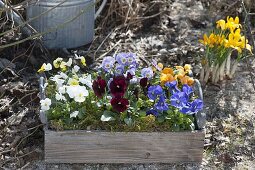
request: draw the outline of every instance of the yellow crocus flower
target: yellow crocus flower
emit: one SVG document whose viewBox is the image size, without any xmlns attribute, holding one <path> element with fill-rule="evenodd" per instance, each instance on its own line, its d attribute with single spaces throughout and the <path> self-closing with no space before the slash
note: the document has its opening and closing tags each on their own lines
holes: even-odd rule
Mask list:
<svg viewBox="0 0 255 170">
<path fill-rule="evenodd" d="M 220 28 L 222 29 L 220 30 L 225 30 L 226 28 L 226 24 L 225 20 L 221 19 L 222 20 L 219 20 L 216 22 L 217 26 L 215 27 Z"/>
</svg>

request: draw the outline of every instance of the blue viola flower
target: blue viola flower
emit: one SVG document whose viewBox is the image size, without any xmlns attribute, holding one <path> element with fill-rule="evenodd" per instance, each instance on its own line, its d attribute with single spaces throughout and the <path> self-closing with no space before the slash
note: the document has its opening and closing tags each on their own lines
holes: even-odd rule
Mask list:
<svg viewBox="0 0 255 170">
<path fill-rule="evenodd" d="M 168 87 L 172 95 L 173 94 L 177 92 L 180 92 L 179 88 L 177 86 L 177 81 L 171 81 L 173 82 L 169 82 L 165 83 L 165 86 Z"/>
<path fill-rule="evenodd" d="M 148 68 L 144 68 L 141 70 L 141 74 L 143 78 L 147 78 L 150 79 L 153 77 L 153 71 L 149 66 Z"/>
<path fill-rule="evenodd" d="M 192 87 L 188 86 L 190 85 L 184 84 L 182 88 L 182 91 L 188 95 L 189 97 L 192 92 L 193 94 L 193 90 Z"/>
<path fill-rule="evenodd" d="M 190 114 L 188 115 L 194 114 L 203 109 L 203 101 L 199 99 L 196 99 L 192 102 L 190 102 L 185 105 L 181 110 L 180 108 L 180 112 L 184 113 L 185 114 Z"/>
<path fill-rule="evenodd" d="M 171 97 L 170 99 L 171 103 L 171 105 L 175 107 L 180 109 L 184 107 L 187 103 L 189 99 L 188 98 L 187 94 L 183 92 L 177 92 L 179 93 L 174 93 Z"/>
<path fill-rule="evenodd" d="M 163 90 L 161 86 L 160 85 L 156 85 L 154 86 L 150 86 L 148 89 L 148 95 L 149 99 L 153 100 L 157 100 L 156 99 L 158 96 L 163 94 Z"/>
<path fill-rule="evenodd" d="M 128 54 L 126 53 L 120 53 L 115 56 L 117 57 L 115 57 L 117 62 L 121 65 L 125 66 L 129 65 L 128 62 Z"/>
<path fill-rule="evenodd" d="M 113 57 L 109 56 L 106 57 L 105 56 L 102 62 L 102 68 L 107 72 L 111 72 L 109 71 L 113 68 L 115 61 L 115 59 Z"/>
<path fill-rule="evenodd" d="M 124 72 L 124 66 L 123 66 L 119 64 L 117 64 L 117 66 L 115 68 L 115 74 L 118 75 L 122 75 Z"/>
<path fill-rule="evenodd" d="M 169 109 L 168 106 L 169 105 L 165 102 L 165 98 L 162 94 L 159 98 L 159 100 L 155 105 L 156 109 L 160 111 L 165 111 Z"/>
<path fill-rule="evenodd" d="M 146 112 L 147 117 L 149 115 L 154 115 L 155 117 L 159 116 L 159 114 L 157 110 L 155 109 L 151 109 Z"/>
</svg>

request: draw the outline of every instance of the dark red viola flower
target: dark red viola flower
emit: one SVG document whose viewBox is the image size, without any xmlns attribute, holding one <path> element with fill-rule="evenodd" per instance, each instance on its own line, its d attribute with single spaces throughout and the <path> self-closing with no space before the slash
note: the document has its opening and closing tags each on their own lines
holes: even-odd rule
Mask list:
<svg viewBox="0 0 255 170">
<path fill-rule="evenodd" d="M 127 110 L 129 103 L 129 101 L 127 99 L 119 97 L 114 97 L 116 98 L 112 98 L 110 102 L 114 110 L 118 111 L 119 112 L 125 112 L 123 111 Z"/>
<path fill-rule="evenodd" d="M 140 80 L 140 84 L 144 89 L 146 87 L 148 82 L 148 78 L 143 78 Z"/>
<path fill-rule="evenodd" d="M 127 74 L 126 80 L 129 81 L 133 78 L 133 76 L 129 71 Z"/>
<path fill-rule="evenodd" d="M 99 76 L 96 81 L 95 79 L 92 86 L 94 93 L 95 93 L 97 97 L 102 98 L 106 90 L 105 89 L 107 84 L 106 81 Z"/>
<path fill-rule="evenodd" d="M 122 75 L 120 76 L 118 76 L 114 77 L 110 84 L 110 91 L 113 96 L 116 97 L 118 96 L 123 97 L 125 93 L 127 88 L 127 84 L 124 76 Z"/>
</svg>

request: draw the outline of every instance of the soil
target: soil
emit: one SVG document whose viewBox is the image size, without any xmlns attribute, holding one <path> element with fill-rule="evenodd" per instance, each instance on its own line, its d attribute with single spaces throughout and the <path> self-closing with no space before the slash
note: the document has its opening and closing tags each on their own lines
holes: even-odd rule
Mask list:
<svg viewBox="0 0 255 170">
<path fill-rule="evenodd" d="M 69 50 L 70 54 L 61 51 L 53 50 L 47 51 L 33 40 L 14 47 L 0 50 L 0 145 L 0 169 L 35 169 L 42 170 L 47 169 L 51 170 L 55 169 L 114 170 L 131 170 L 135 169 L 142 170 L 197 169 L 255 169 L 255 91 L 254 87 L 255 75 L 255 63 L 254 56 L 241 61 L 234 78 L 230 80 L 225 80 L 215 85 L 209 83 L 203 87 L 205 105 L 204 110 L 207 116 L 205 145 L 202 163 L 194 164 L 97 164 L 46 164 L 43 159 L 44 149 L 43 128 L 39 120 L 38 76 L 35 72 L 43 62 L 49 62 L 58 56 L 67 57 L 73 53 L 86 54 L 88 62 L 92 63 L 95 59 L 95 64 L 99 63 L 103 56 L 119 51 L 131 51 L 137 53 L 145 63 L 152 58 L 162 62 L 166 65 L 172 65 L 192 63 L 194 75 L 198 76 L 200 67 L 199 58 L 203 51 L 203 47 L 199 44 L 198 40 L 212 25 L 217 19 L 224 18 L 229 15 L 240 15 L 240 20 L 244 19 L 243 9 L 239 1 L 223 0 L 225 1 L 185 0 L 142 1 L 136 0 L 135 2 L 142 4 L 144 9 L 136 10 L 137 6 L 132 6 L 133 12 L 128 20 L 125 15 L 114 16 L 111 8 L 115 7 L 115 13 L 122 12 L 123 8 L 117 5 L 128 5 L 123 2 L 112 1 L 108 4 L 97 22 L 95 41 L 91 44 L 80 48 Z M 11 41 L 21 38 L 18 33 L 0 38 L 0 43 Z M 251 22 L 252 34 L 254 33 L 254 26 Z M 122 25 L 126 19 L 126 26 Z"/>
</svg>

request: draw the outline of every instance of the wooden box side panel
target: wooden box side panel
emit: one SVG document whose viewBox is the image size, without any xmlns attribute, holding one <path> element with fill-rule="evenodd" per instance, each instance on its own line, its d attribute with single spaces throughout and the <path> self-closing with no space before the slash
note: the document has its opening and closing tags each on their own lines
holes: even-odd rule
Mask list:
<svg viewBox="0 0 255 170">
<path fill-rule="evenodd" d="M 49 131 L 45 131 L 45 161 L 52 163 L 165 163 L 188 162 L 201 162 L 202 158 L 204 141 L 204 131 L 186 132 L 142 133 L 130 132 L 132 133 L 118 132 L 114 133 L 108 132 L 97 132 L 75 131 L 65 131 L 61 132 Z"/>
</svg>

